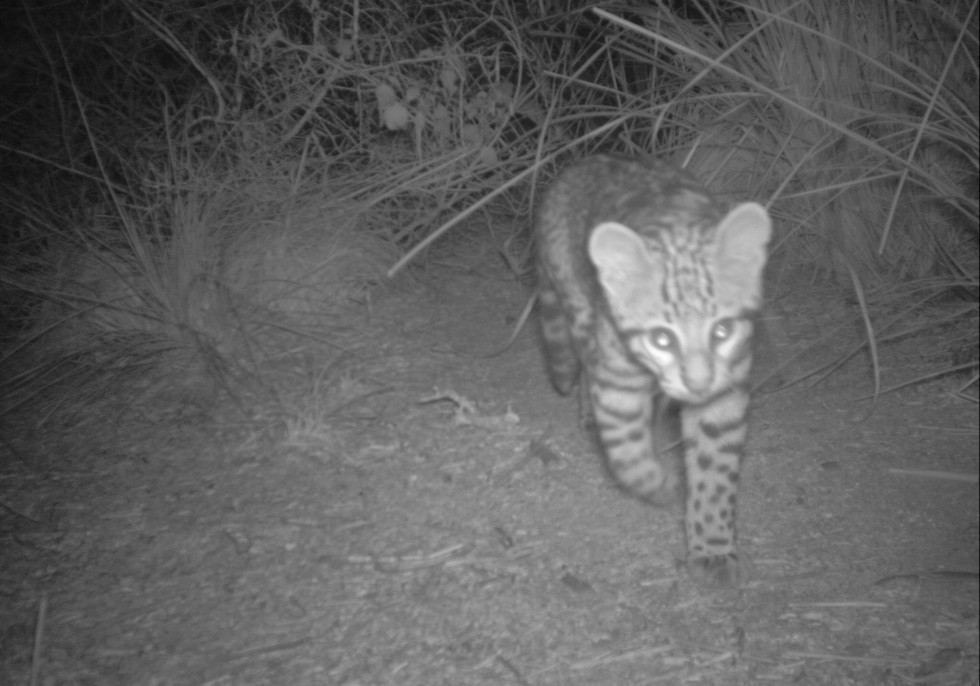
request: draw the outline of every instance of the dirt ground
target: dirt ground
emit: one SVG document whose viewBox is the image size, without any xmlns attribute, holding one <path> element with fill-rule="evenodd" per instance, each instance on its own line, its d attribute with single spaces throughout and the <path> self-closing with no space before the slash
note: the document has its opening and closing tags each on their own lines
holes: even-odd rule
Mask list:
<svg viewBox="0 0 980 686">
<path fill-rule="evenodd" d="M 248 685 L 441 686 L 729 685 L 774 684 L 845 686 L 978 683 L 978 407 L 951 394 L 963 379 L 948 379 L 884 395 L 869 415 L 872 384 L 862 355 L 826 378 L 779 386 L 835 358 L 860 339 L 857 328 L 838 329 L 853 313 L 832 287 L 776 285 L 757 366 L 759 380 L 785 364 L 756 396 L 739 510 L 741 547 L 754 561 L 755 577 L 736 591 L 704 592 L 676 568 L 683 551 L 679 511 L 652 509 L 623 495 L 606 479 L 590 439 L 578 428 L 576 399 L 558 397 L 548 385 L 531 325 L 507 352 L 490 360 L 471 356 L 506 341 L 528 292 L 483 255 L 462 255 L 421 272 L 417 286 L 383 293 L 350 325 L 343 357 L 327 351 L 284 355 L 279 370 L 291 412 L 249 420 L 163 404 L 106 403 L 101 417 L 65 433 L 50 429 L 28 438 L 10 433 L 0 446 L 0 685 L 92 686 Z M 944 352 L 938 338 L 882 351 L 886 378 L 912 378 L 920 366 Z"/>
</svg>

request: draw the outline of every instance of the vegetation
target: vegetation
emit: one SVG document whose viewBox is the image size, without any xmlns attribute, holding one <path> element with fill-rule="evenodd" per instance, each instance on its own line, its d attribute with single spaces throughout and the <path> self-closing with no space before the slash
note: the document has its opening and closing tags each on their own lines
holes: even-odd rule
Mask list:
<svg viewBox="0 0 980 686">
<path fill-rule="evenodd" d="M 504 0 L 206 3 L 177 0 L 91 0 L 77 3 L 28 3 L 4 13 L 4 55 L 2 258 L 2 364 L 5 415 L 31 414 L 36 427 L 112 387 L 142 398 L 174 393 L 209 412 L 218 393 L 228 395 L 245 417 L 284 404 L 282 380 L 270 370 L 287 352 L 313 346 L 329 354 L 318 362 L 336 371 L 350 314 L 393 278 L 408 278 L 433 243 L 475 212 L 506 212 L 523 231 L 537 189 L 566 161 L 596 150 L 657 154 L 685 164 L 720 193 L 769 203 L 779 229 L 772 277 L 834 278 L 857 303 L 868 333 L 863 349 L 942 328 L 947 344 L 929 377 L 968 371 L 960 392 L 976 398 L 978 295 L 978 13 L 976 3 L 899 0 L 786 4 L 781 2 L 529 3 Z"/>
</svg>

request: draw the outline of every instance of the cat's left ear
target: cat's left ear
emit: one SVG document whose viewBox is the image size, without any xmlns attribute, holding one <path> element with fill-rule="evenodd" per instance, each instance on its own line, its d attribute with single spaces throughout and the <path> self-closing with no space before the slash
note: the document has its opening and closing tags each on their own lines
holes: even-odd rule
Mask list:
<svg viewBox="0 0 980 686">
<path fill-rule="evenodd" d="M 716 267 L 720 271 L 729 287 L 741 292 L 746 299 L 755 302 L 761 297 L 761 276 L 767 257 L 767 247 L 771 236 L 772 224 L 766 208 L 757 203 L 750 202 L 737 205 L 724 217 L 717 227 L 716 244 Z"/>
</svg>

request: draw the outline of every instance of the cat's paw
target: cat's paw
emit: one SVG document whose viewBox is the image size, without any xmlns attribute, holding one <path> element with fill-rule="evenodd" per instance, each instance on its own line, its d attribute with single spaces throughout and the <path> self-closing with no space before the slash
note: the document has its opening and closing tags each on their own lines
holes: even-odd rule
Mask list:
<svg viewBox="0 0 980 686">
<path fill-rule="evenodd" d="M 733 553 L 722 555 L 689 557 L 686 564 L 689 574 L 696 584 L 702 587 L 718 589 L 733 588 L 741 586 L 752 576 L 753 566 L 749 558 Z"/>
<path fill-rule="evenodd" d="M 664 508 L 671 507 L 684 499 L 684 493 L 683 482 L 675 471 L 668 467 L 663 482 L 657 489 L 644 492 L 641 497 L 646 502 L 655 506 Z"/>
</svg>

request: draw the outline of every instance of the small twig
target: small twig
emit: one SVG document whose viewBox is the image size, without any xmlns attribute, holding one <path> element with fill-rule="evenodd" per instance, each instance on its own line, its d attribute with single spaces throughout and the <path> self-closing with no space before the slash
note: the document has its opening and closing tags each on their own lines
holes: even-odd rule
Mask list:
<svg viewBox="0 0 980 686">
<path fill-rule="evenodd" d="M 520 671 L 508 660 L 500 654 L 496 655 L 496 660 L 502 664 L 515 678 L 520 686 L 530 686 L 530 684 Z"/>
<path fill-rule="evenodd" d="M 445 401 L 451 402 L 454 406 L 453 421 L 459 425 L 471 425 L 489 429 L 508 429 L 520 422 L 520 417 L 513 412 L 509 407 L 504 415 L 481 416 L 475 402 L 453 390 L 445 390 L 435 387 L 432 394 L 418 400 L 418 404 L 428 404 Z"/>
<path fill-rule="evenodd" d="M 575 670 L 593 669 L 600 666 L 635 660 L 647 660 L 675 650 L 675 646 L 671 642 L 656 646 L 639 648 L 624 651 L 616 654 L 608 653 L 595 657 L 571 663 L 568 669 Z"/>
<path fill-rule="evenodd" d="M 434 387 L 432 393 L 419 399 L 418 404 L 429 404 L 444 401 L 451 402 L 455 407 L 455 415 L 457 420 L 464 424 L 465 417 L 476 415 L 477 411 L 475 402 L 455 391 L 451 390 L 443 390 L 438 387 Z"/>
<path fill-rule="evenodd" d="M 892 606 L 888 603 L 869 601 L 840 601 L 838 602 L 814 602 L 790 603 L 788 607 L 799 608 L 887 608 Z"/>
<path fill-rule="evenodd" d="M 941 570 L 934 571 L 901 573 L 883 577 L 874 582 L 873 586 L 883 586 L 904 581 L 913 581 L 919 583 L 953 583 L 963 581 L 975 582 L 980 576 L 980 572 L 961 570 Z"/>
<path fill-rule="evenodd" d="M 911 428 L 940 431 L 956 435 L 972 435 L 976 434 L 978 430 L 977 427 L 970 427 L 966 426 L 956 427 L 937 425 L 914 423 Z"/>
<path fill-rule="evenodd" d="M 934 470 L 923 470 L 896 468 L 889 468 L 887 472 L 899 476 L 908 476 L 920 478 L 936 479 L 956 481 L 968 483 L 978 483 L 978 474 L 973 474 L 957 473 Z"/>
<path fill-rule="evenodd" d="M 895 666 L 911 666 L 915 664 L 914 662 L 905 658 L 869 657 L 865 657 L 831 653 L 802 651 L 789 651 L 782 654 L 782 657 L 792 659 L 812 659 L 827 660 L 849 662 L 857 662 L 874 665 Z"/>
<path fill-rule="evenodd" d="M 299 639 L 271 644 L 248 649 L 227 657 L 221 660 L 226 663 L 241 660 L 252 659 L 256 657 L 294 650 L 302 646 L 310 643 L 311 639 L 305 637 Z"/>
<path fill-rule="evenodd" d="M 43 593 L 39 604 L 37 621 L 35 629 L 31 669 L 30 686 L 37 686 L 40 672 L 42 642 L 47 609 L 47 594 Z"/>
<path fill-rule="evenodd" d="M 43 522 L 24 514 L 21 512 L 2 502 L 0 502 L 0 510 L 5 511 L 13 515 L 18 518 L 25 519 L 35 524 L 43 525 Z"/>
</svg>

